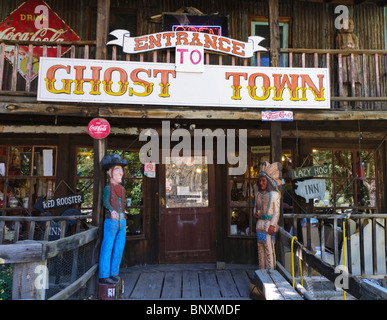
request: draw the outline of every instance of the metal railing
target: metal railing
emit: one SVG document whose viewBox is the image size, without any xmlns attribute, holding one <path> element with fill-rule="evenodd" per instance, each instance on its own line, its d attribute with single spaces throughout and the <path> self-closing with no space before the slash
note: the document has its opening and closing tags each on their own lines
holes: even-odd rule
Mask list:
<svg viewBox="0 0 387 320">
<path fill-rule="evenodd" d="M 387 245 L 387 234 L 386 230 L 387 214 L 383 213 L 375 214 L 360 214 L 356 213 L 348 214 L 290 214 L 284 214 L 284 219 L 292 228 L 292 235 L 302 235 L 304 245 L 322 260 L 336 267 L 343 264 L 344 259 L 343 250 L 343 241 L 346 240 L 346 266 L 350 274 L 363 277 L 384 277 L 387 273 Z M 343 221 L 345 221 L 345 234 L 343 237 Z M 318 223 L 311 223 L 311 219 L 316 219 Z M 302 225 L 300 220 L 307 221 Z M 302 231 L 299 230 L 301 225 Z"/>
</svg>

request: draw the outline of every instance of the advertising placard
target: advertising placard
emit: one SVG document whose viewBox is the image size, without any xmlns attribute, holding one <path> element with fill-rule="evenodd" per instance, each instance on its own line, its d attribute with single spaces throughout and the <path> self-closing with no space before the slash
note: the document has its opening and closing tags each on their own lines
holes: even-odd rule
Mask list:
<svg viewBox="0 0 387 320">
<path fill-rule="evenodd" d="M 15 10 L 4 20 L 0 24 L 0 39 L 12 40 L 39 41 L 44 45 L 44 41 L 56 41 L 60 42 L 67 41 L 79 41 L 80 37 L 43 1 L 39 0 L 30 0 L 25 2 Z M 14 45 L 7 45 L 5 48 L 5 57 L 12 66 L 17 58 L 18 71 L 23 78 L 27 79 L 28 46 L 20 45 L 17 53 Z M 31 77 L 31 81 L 38 75 L 39 65 L 39 57 L 43 56 L 43 46 L 34 46 L 33 49 L 32 60 L 33 58 Z M 47 57 L 58 57 L 57 46 L 47 46 Z M 71 48 L 67 47 L 61 47 L 60 57 Z"/>
</svg>

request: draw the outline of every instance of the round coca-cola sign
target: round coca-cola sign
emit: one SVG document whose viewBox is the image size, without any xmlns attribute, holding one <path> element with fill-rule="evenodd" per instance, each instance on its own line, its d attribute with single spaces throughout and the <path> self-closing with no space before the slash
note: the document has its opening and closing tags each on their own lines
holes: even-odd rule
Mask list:
<svg viewBox="0 0 387 320">
<path fill-rule="evenodd" d="M 101 118 L 95 118 L 90 121 L 88 125 L 88 131 L 90 136 L 95 139 L 103 139 L 107 137 L 109 135 L 110 131 L 110 126 L 109 122 L 105 119 Z"/>
</svg>

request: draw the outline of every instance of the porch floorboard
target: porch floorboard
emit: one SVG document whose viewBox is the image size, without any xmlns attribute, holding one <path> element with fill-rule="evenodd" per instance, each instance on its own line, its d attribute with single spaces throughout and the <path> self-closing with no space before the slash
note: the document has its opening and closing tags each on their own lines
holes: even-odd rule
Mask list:
<svg viewBox="0 0 387 320">
<path fill-rule="evenodd" d="M 139 266 L 120 269 L 120 276 L 124 282 L 124 292 L 122 300 L 153 300 L 157 299 L 166 300 L 177 300 L 181 299 L 188 300 L 225 300 L 229 299 L 234 300 L 250 300 L 250 280 L 256 268 L 254 265 L 245 265 L 227 264 L 224 269 L 220 270 L 216 268 L 216 264 L 166 264 Z"/>
</svg>

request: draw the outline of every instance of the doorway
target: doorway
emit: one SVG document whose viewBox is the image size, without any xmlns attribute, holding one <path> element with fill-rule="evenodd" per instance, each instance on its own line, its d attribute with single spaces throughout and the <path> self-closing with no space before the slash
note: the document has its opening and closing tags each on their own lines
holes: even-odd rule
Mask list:
<svg viewBox="0 0 387 320">
<path fill-rule="evenodd" d="M 207 164 L 205 156 L 187 156 L 185 157 L 167 157 L 160 167 L 160 210 L 159 259 L 160 263 L 185 263 L 216 262 L 216 243 L 214 199 L 214 169 L 212 164 Z"/>
</svg>

